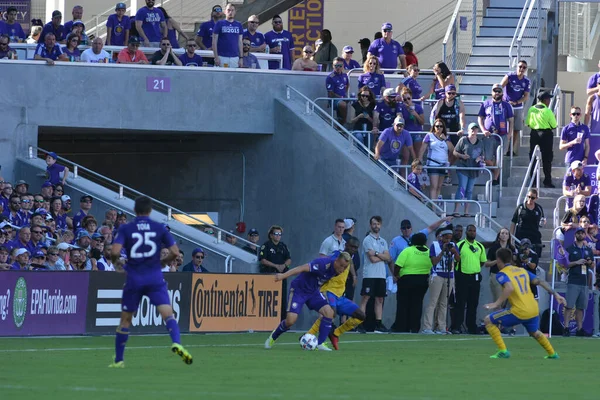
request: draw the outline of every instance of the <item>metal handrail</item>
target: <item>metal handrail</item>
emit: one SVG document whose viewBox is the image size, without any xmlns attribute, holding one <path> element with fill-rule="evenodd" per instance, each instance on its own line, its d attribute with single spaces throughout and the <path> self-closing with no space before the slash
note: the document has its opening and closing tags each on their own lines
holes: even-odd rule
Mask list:
<svg viewBox="0 0 600 400">
<path fill-rule="evenodd" d="M 475 215 L 477 227 L 481 227 L 482 228 L 487 227 L 483 224 L 482 219 L 484 219 L 490 222 L 490 229 L 492 225 L 494 225 L 500 229 L 508 229 L 507 227 L 503 226 L 493 219 L 493 217 L 487 215 L 482 213 L 479 213 Z M 515 244 L 520 244 L 521 241 L 512 234 L 509 233 Z"/>
<path fill-rule="evenodd" d="M 221 243 L 224 235 L 235 236 L 238 242 L 250 245 L 255 245 L 255 243 L 249 241 L 226 230 L 219 227 L 200 220 L 181 210 L 160 201 L 121 183 L 99 174 L 82 166 L 62 157 L 58 156 L 57 160 L 60 160 L 73 166 L 74 168 L 67 181 L 71 179 L 77 179 L 82 171 L 92 176 L 101 182 L 106 182 L 118 187 L 118 200 L 125 198 L 124 193 L 125 190 L 137 196 L 146 196 L 150 198 L 155 205 L 159 205 L 165 208 L 167 213 L 167 221 L 173 220 L 173 213 L 181 214 L 203 226 L 209 226 L 217 231 L 217 242 Z M 39 152 L 46 154 L 50 153 L 50 151 L 34 146 L 29 146 L 28 159 L 36 159 Z"/>
<path fill-rule="evenodd" d="M 561 97 L 562 95 L 562 91 L 560 87 L 557 82 L 552 92 L 553 96 L 554 96 L 551 100 L 550 108 L 551 108 L 556 117 L 557 124 L 556 131 L 556 137 L 560 137 L 560 127 L 563 126 L 563 117 L 561 112 L 559 112 L 562 105 L 562 101 Z"/>
<path fill-rule="evenodd" d="M 532 153 L 531 159 L 523 182 L 518 196 L 516 202 L 517 207 L 523 203 L 525 194 L 529 192 L 533 185 L 535 179 L 537 189 L 539 194 L 540 180 L 541 152 L 539 145 L 536 145 Z M 528 182 L 528 177 L 530 177 Z"/>
<path fill-rule="evenodd" d="M 518 39 L 519 33 L 522 37 L 522 31 L 524 31 L 524 27 L 527 24 L 522 24 L 525 16 L 525 14 L 528 9 L 530 2 L 534 1 L 536 0 L 526 0 L 524 5 L 517 25 L 509 48 L 509 61 L 508 65 L 511 70 L 517 64 L 514 64 L 512 53 L 515 43 Z M 520 55 L 520 44 L 517 44 L 517 62 Z"/>
<path fill-rule="evenodd" d="M 332 126 L 337 129 L 346 136 L 353 147 L 355 146 L 359 148 L 368 155 L 369 159 L 371 160 L 385 170 L 395 178 L 404 184 L 406 188 L 411 188 L 420 193 L 422 192 L 386 164 L 380 160 L 375 160 L 375 154 L 356 138 L 342 125 L 333 118 L 313 101 L 293 87 L 289 85 L 286 85 L 286 99 L 290 101 L 291 97 L 292 91 L 303 99 L 306 103 L 306 114 L 314 113 L 316 111 L 327 117 L 332 119 Z M 433 210 L 437 210 L 443 216 L 444 210 L 440 207 L 434 201 L 423 194 L 423 200 L 426 204 L 430 204 Z"/>
<path fill-rule="evenodd" d="M 559 214 L 561 210 L 560 206 L 560 202 L 570 199 L 574 199 L 574 196 L 567 196 L 563 195 L 558 198 L 557 198 L 554 210 L 553 211 L 553 227 L 556 228 L 561 228 Z M 589 196 L 584 196 L 587 201 L 590 198 L 595 195 L 600 197 L 600 194 L 596 193 L 597 194 L 592 194 Z"/>
<path fill-rule="evenodd" d="M 462 0 L 458 0 L 457 2 L 442 43 L 442 53 L 443 57 L 442 58 L 445 63 L 447 54 L 446 50 L 446 46 L 451 34 L 453 35 L 453 63 L 452 67 L 455 68 L 456 66 L 456 56 L 457 48 L 456 50 L 457 43 L 456 36 L 456 21 L 460 8 L 462 4 Z"/>
</svg>

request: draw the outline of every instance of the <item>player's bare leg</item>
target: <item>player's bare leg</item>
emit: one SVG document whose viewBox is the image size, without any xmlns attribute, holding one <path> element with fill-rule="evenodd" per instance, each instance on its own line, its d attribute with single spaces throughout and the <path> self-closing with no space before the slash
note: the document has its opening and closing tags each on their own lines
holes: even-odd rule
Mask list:
<svg viewBox="0 0 600 400">
<path fill-rule="evenodd" d="M 115 344 L 115 357 L 113 361 L 109 366 L 111 368 L 124 368 L 124 354 L 126 343 L 128 339 L 133 313 L 124 311 L 122 311 L 119 325 L 116 331 Z"/>
<path fill-rule="evenodd" d="M 192 364 L 193 358 L 191 354 L 181 345 L 180 340 L 180 332 L 177 321 L 174 317 L 172 307 L 169 303 L 157 306 L 157 309 L 166 325 L 167 330 L 171 338 L 172 342 L 171 350 L 182 358 L 182 359 L 187 365 Z"/>
</svg>

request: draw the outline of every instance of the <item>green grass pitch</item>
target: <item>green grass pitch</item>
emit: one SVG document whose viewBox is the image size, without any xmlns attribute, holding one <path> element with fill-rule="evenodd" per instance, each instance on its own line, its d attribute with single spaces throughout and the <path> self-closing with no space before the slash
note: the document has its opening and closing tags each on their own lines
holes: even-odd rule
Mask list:
<svg viewBox="0 0 600 400">
<path fill-rule="evenodd" d="M 544 360 L 545 351 L 532 339 L 527 337 L 506 338 L 506 342 L 512 354 L 511 359 L 488 359 L 496 351 L 493 342 L 485 336 L 360 335 L 348 334 L 342 337 L 339 352 L 302 351 L 298 344 L 299 333 L 286 333 L 270 351 L 263 348 L 267 334 L 183 335 L 182 342 L 194 356 L 194 363 L 189 367 L 169 350 L 169 336 L 130 336 L 125 356 L 126 369 L 107 369 L 114 351 L 112 337 L 38 338 L 0 338 L 0 399 L 68 400 L 127 399 L 135 400 L 224 399 L 372 399 L 376 400 L 491 399 L 598 399 L 598 339 L 557 337 L 550 340 L 561 357 L 557 360 Z"/>
</svg>

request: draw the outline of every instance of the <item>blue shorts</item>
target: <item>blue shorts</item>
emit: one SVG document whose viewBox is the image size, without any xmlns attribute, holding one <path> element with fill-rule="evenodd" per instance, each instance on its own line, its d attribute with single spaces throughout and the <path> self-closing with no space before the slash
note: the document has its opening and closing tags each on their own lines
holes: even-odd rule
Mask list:
<svg viewBox="0 0 600 400">
<path fill-rule="evenodd" d="M 318 291 L 313 293 L 306 293 L 298 291 L 292 286 L 289 293 L 288 300 L 287 312 L 295 313 L 299 315 L 301 311 L 304 304 L 311 310 L 318 311 L 324 306 L 329 305 L 325 297 L 322 293 Z"/>
<path fill-rule="evenodd" d="M 340 103 L 342 103 L 346 104 L 346 100 L 334 100 L 333 103 L 333 108 L 336 109 L 337 109 Z"/>
<path fill-rule="evenodd" d="M 330 306 L 335 310 L 337 315 L 352 316 L 357 309 L 359 308 L 357 304 L 345 297 L 338 297 L 334 294 L 330 292 L 327 292 L 327 298 Z"/>
<path fill-rule="evenodd" d="M 155 306 L 166 305 L 170 305 L 171 303 L 167 288 L 167 284 L 163 279 L 163 283 L 152 283 L 140 285 L 137 285 L 129 281 L 124 285 L 121 304 L 122 306 L 122 311 L 133 313 L 137 311 L 140 301 L 145 294 L 150 300 L 151 304 Z"/>
<path fill-rule="evenodd" d="M 530 319 L 524 320 L 517 317 L 509 310 L 504 309 L 493 313 L 489 315 L 490 321 L 494 324 L 500 324 L 504 327 L 511 327 L 520 324 L 524 326 L 528 333 L 532 333 L 539 330 L 539 316 L 536 316 Z"/>
</svg>

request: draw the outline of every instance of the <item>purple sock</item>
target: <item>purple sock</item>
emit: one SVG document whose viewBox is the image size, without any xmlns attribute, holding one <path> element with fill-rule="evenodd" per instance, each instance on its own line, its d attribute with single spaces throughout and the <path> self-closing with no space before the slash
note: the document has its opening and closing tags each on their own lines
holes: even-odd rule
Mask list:
<svg viewBox="0 0 600 400">
<path fill-rule="evenodd" d="M 118 328 L 116 332 L 115 345 L 115 362 L 123 361 L 124 357 L 124 353 L 127 340 L 128 340 L 129 330 L 128 328 Z"/>
<path fill-rule="evenodd" d="M 166 327 L 171 337 L 173 343 L 181 344 L 180 343 L 180 331 L 177 322 L 173 316 L 170 316 L 166 321 Z"/>
<path fill-rule="evenodd" d="M 332 319 L 330 318 L 322 317 L 319 329 L 318 342 L 319 345 L 323 343 L 327 338 L 331 330 L 332 324 Z"/>
<path fill-rule="evenodd" d="M 289 329 L 286 325 L 285 322 L 285 320 L 283 320 L 272 334 L 272 336 L 273 340 L 277 340 L 278 337 Z"/>
</svg>

